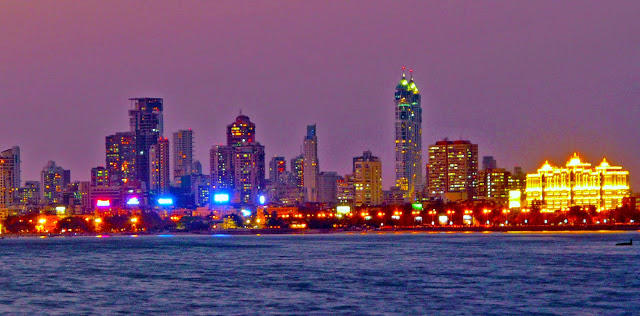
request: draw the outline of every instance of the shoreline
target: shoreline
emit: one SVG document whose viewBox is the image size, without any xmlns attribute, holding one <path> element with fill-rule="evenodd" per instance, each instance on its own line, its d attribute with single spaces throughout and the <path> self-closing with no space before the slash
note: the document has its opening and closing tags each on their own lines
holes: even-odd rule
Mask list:
<svg viewBox="0 0 640 316">
<path fill-rule="evenodd" d="M 594 225 L 566 226 L 561 225 L 555 226 L 542 225 L 536 226 L 495 226 L 443 227 L 439 226 L 431 227 L 400 227 L 376 229 L 307 229 L 303 230 L 295 229 L 217 229 L 208 231 L 192 232 L 171 232 L 137 233 L 128 232 L 116 233 L 91 233 L 74 235 L 62 234 L 0 234 L 1 239 L 28 238 L 75 237 L 132 237 L 153 236 L 162 237 L 185 236 L 249 236 L 272 235 L 306 235 L 329 234 L 360 234 L 375 233 L 379 234 L 390 233 L 501 233 L 613 233 L 640 232 L 640 224 L 638 225 Z"/>
</svg>

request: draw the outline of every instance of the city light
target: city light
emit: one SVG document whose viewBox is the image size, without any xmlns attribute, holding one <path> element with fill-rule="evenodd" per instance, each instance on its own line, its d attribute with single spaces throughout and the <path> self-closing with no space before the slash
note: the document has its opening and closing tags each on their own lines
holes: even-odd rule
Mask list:
<svg viewBox="0 0 640 316">
<path fill-rule="evenodd" d="M 217 203 L 228 203 L 230 200 L 229 194 L 225 193 L 216 193 L 218 194 L 214 194 L 214 202 Z"/>
<path fill-rule="evenodd" d="M 158 200 L 158 204 L 164 206 L 173 205 L 173 199 L 171 198 L 159 198 Z"/>
<path fill-rule="evenodd" d="M 126 204 L 130 206 L 135 206 L 140 204 L 140 199 L 139 201 L 138 197 L 132 197 L 127 200 Z"/>
<path fill-rule="evenodd" d="M 64 215 L 66 212 L 66 207 L 62 206 L 58 206 L 54 209 L 56 210 L 56 214 L 59 215 Z"/>
<path fill-rule="evenodd" d="M 266 197 L 264 195 L 260 195 L 258 201 L 259 199 L 259 204 L 262 205 L 264 205 L 266 202 Z"/>
<path fill-rule="evenodd" d="M 339 214 L 348 214 L 352 211 L 351 210 L 350 206 L 337 206 L 336 208 L 336 212 Z"/>
<path fill-rule="evenodd" d="M 249 217 L 251 215 L 251 211 L 246 209 L 242 209 L 241 212 L 244 217 Z"/>
<path fill-rule="evenodd" d="M 96 206 L 99 207 L 109 207 L 111 205 L 111 201 L 109 200 L 102 200 L 98 199 L 96 203 Z"/>
</svg>

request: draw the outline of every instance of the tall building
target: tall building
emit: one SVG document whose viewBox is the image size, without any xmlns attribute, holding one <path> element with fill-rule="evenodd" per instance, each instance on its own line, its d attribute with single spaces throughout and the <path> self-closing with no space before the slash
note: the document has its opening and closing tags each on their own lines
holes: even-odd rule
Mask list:
<svg viewBox="0 0 640 316">
<path fill-rule="evenodd" d="M 110 186 L 111 183 L 108 169 L 103 166 L 99 166 L 91 169 L 91 186 L 102 186 L 102 187 L 106 186 Z"/>
<path fill-rule="evenodd" d="M 623 169 L 619 166 L 611 166 L 604 158 L 598 167 L 592 168 L 590 163 L 582 162 L 576 152 L 567 163 L 565 167 L 553 167 L 548 161 L 535 173 L 526 174 L 526 200 L 529 207 L 535 204 L 540 205 L 542 211 L 548 211 L 565 210 L 572 206 L 594 206 L 599 211 L 612 209 L 622 206 L 623 198 L 630 196 L 629 181 L 629 171 Z"/>
<path fill-rule="evenodd" d="M 318 179 L 318 202 L 325 203 L 333 204 L 337 203 L 337 181 L 343 178 L 335 172 L 320 172 Z"/>
<path fill-rule="evenodd" d="M 106 167 L 109 174 L 112 185 L 124 185 L 130 183 L 132 183 L 136 176 L 135 169 L 136 148 L 135 145 L 135 132 L 119 132 L 117 133 L 106 137 L 105 141 L 106 149 Z"/>
<path fill-rule="evenodd" d="M 496 169 L 497 167 L 497 163 L 493 156 L 483 156 L 482 161 L 482 170 L 492 169 Z"/>
<path fill-rule="evenodd" d="M 20 200 L 20 204 L 25 205 L 36 205 L 40 204 L 40 182 L 36 181 L 26 181 L 25 186 L 20 188 L 19 191 Z"/>
<path fill-rule="evenodd" d="M 233 123 L 227 126 L 227 146 L 219 145 L 213 147 L 210 152 L 211 184 L 213 193 L 222 192 L 229 194 L 233 203 L 246 204 L 256 204 L 259 196 L 264 190 L 265 172 L 265 161 L 264 146 L 255 141 L 255 124 L 250 121 L 249 117 L 240 114 Z"/>
<path fill-rule="evenodd" d="M 317 144 L 316 125 L 307 125 L 307 134 L 304 139 L 303 146 L 303 189 L 306 202 L 318 202 L 318 186 L 319 164 L 317 152 Z"/>
<path fill-rule="evenodd" d="M 18 205 L 20 201 L 19 191 L 21 183 L 20 172 L 21 174 L 20 165 L 20 150 L 18 146 L 15 146 L 7 150 L 0 152 L 0 207 L 6 207 Z"/>
<path fill-rule="evenodd" d="M 303 175 L 304 157 L 303 155 L 299 155 L 299 156 L 292 158 L 290 162 L 291 166 L 291 181 L 293 186 L 296 186 L 302 190 L 303 184 Z"/>
<path fill-rule="evenodd" d="M 271 160 L 269 164 L 269 178 L 271 183 L 282 183 L 286 181 L 286 161 L 284 157 L 274 156 Z"/>
<path fill-rule="evenodd" d="M 466 140 L 451 141 L 446 140 L 440 141 L 429 147 L 429 196 L 439 198 L 442 194 L 449 193 L 461 193 L 464 198 L 471 199 L 477 196 L 478 149 L 478 145 Z"/>
<path fill-rule="evenodd" d="M 416 189 L 423 185 L 422 174 L 422 131 L 421 127 L 422 123 L 421 95 L 413 79 L 412 70 L 410 80 L 406 79 L 403 66 L 403 72 L 401 80 L 396 87 L 395 98 L 395 174 L 396 185 L 404 192 L 405 200 L 410 201 L 415 200 L 416 196 Z"/>
<path fill-rule="evenodd" d="M 63 193 L 65 189 L 70 182 L 70 171 L 56 165 L 54 161 L 48 161 L 47 165 L 41 170 L 41 191 L 42 203 L 47 204 L 57 204 L 62 203 Z"/>
<path fill-rule="evenodd" d="M 233 166 L 233 162 L 236 149 L 230 146 L 218 145 L 214 145 L 210 151 L 210 169 L 212 190 L 215 192 L 220 192 L 224 191 L 229 193 L 233 190 L 235 183 L 235 174 Z"/>
<path fill-rule="evenodd" d="M 135 180 L 148 189 L 150 185 L 149 164 L 150 166 L 150 148 L 157 143 L 159 138 L 163 136 L 163 99 L 159 98 L 131 98 L 132 108 L 129 112 L 131 132 L 135 133 Z"/>
<path fill-rule="evenodd" d="M 174 182 L 178 187 L 181 183 L 181 177 L 192 173 L 193 157 L 193 131 L 189 129 L 187 130 L 179 130 L 173 134 L 173 155 L 174 167 L 173 176 Z"/>
<path fill-rule="evenodd" d="M 383 200 L 382 179 L 381 175 L 382 171 L 381 160 L 377 157 L 372 155 L 371 151 L 365 151 L 362 156 L 356 157 L 353 158 L 353 169 L 355 193 L 355 206 L 364 205 L 376 206 L 382 204 Z"/>
<path fill-rule="evenodd" d="M 150 183 L 150 193 L 157 195 L 161 195 L 169 193 L 170 181 L 169 141 L 167 137 L 158 139 L 157 143 L 151 146 L 149 156 L 150 161 L 149 165 Z"/>
</svg>

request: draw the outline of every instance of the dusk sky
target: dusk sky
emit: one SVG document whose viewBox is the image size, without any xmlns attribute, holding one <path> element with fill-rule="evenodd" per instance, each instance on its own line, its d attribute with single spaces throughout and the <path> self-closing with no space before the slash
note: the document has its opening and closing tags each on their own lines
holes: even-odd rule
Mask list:
<svg viewBox="0 0 640 316">
<path fill-rule="evenodd" d="M 446 137 L 452 140 L 462 138 L 479 144 L 480 156 L 493 155 L 501 168 L 522 165 L 527 173 L 536 170 L 546 159 L 563 166 L 574 151 L 579 151 L 589 163 L 598 164 L 603 157 L 630 170 L 633 191 L 640 187 L 640 149 L 638 137 L 640 114 L 640 1 L 348 1 L 1 1 L 0 12 L 0 150 L 18 144 L 22 151 L 22 180 L 39 180 L 42 167 L 51 159 L 71 171 L 73 181 L 88 180 L 91 168 L 105 163 L 105 136 L 128 129 L 130 97 L 162 97 L 165 102 L 165 136 L 185 127 L 195 130 L 195 155 L 208 174 L 210 146 L 225 142 L 225 128 L 241 111 L 256 124 L 256 139 L 266 146 L 267 160 L 278 154 L 288 159 L 300 153 L 306 124 L 317 123 L 320 170 L 350 173 L 352 158 L 369 149 L 382 160 L 384 188 L 391 186 L 394 176 L 394 88 L 401 76 L 402 65 L 412 69 L 423 100 L 423 163 L 428 163 L 427 146 Z"/>
</svg>

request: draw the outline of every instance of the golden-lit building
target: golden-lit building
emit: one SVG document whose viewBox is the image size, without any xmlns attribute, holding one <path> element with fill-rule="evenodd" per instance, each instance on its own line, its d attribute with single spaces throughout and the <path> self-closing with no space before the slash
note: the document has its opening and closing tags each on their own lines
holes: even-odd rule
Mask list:
<svg viewBox="0 0 640 316">
<path fill-rule="evenodd" d="M 382 171 L 380 158 L 372 155 L 371 151 L 365 151 L 362 156 L 356 157 L 353 158 L 353 173 L 354 177 L 355 201 L 355 206 L 365 205 L 374 206 L 381 205 L 383 200 L 382 179 L 381 173 Z"/>
<path fill-rule="evenodd" d="M 565 168 L 551 166 L 548 161 L 535 173 L 526 174 L 526 200 L 529 207 L 539 202 L 543 211 L 564 210 L 572 206 L 595 206 L 598 211 L 611 209 L 622 206 L 623 198 L 630 196 L 629 181 L 629 171 L 619 166 L 611 166 L 605 159 L 596 167 L 592 169 L 591 164 L 582 161 L 576 152 L 567 163 Z"/>
</svg>

